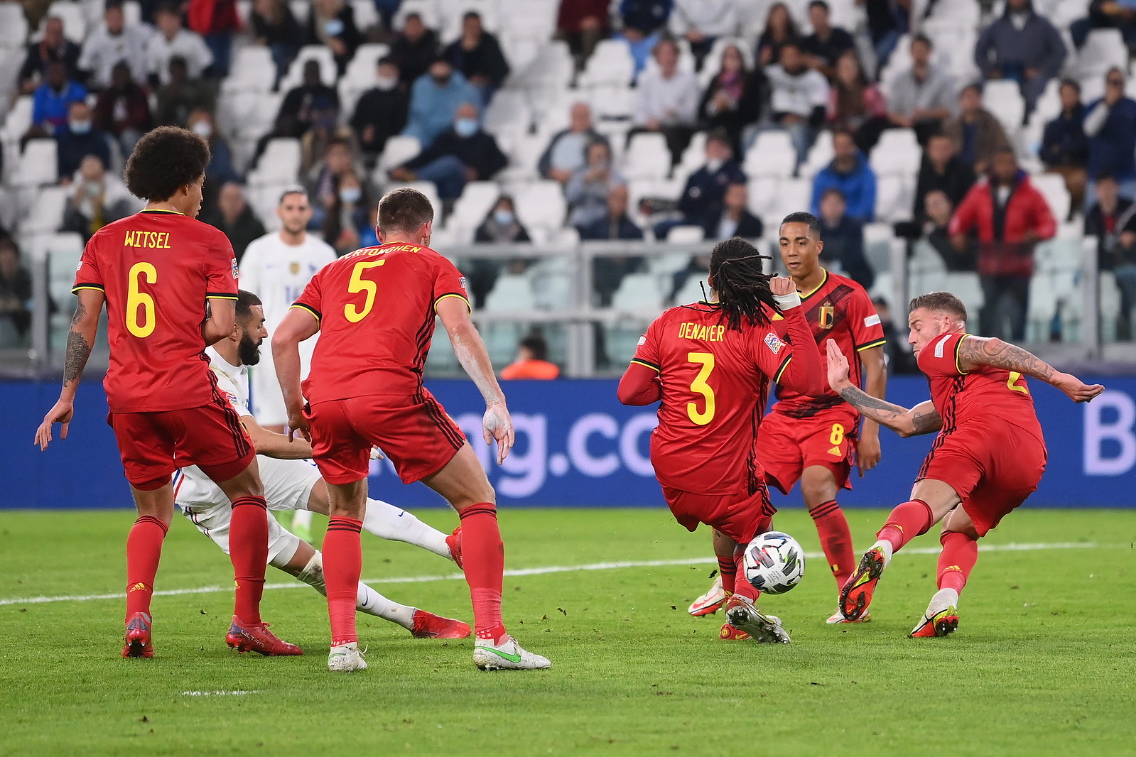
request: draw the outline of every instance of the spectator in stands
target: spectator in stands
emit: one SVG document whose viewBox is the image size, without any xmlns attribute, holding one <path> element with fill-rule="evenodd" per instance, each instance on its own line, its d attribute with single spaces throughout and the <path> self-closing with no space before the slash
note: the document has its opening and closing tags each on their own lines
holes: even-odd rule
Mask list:
<svg viewBox="0 0 1136 757">
<path fill-rule="evenodd" d="M 263 225 L 247 202 L 241 184 L 231 181 L 225 183 L 220 189 L 217 207 L 214 211 L 200 214 L 200 220 L 222 231 L 230 241 L 239 262 L 249 244 L 267 233 Z"/>
<path fill-rule="evenodd" d="M 688 176 L 683 192 L 678 201 L 677 208 L 682 217 L 681 220 L 663 221 L 656 226 L 655 234 L 658 239 L 665 238 L 670 229 L 681 224 L 703 227 L 707 221 L 707 217 L 721 207 L 727 188 L 731 184 L 746 183 L 746 177 L 734 156 L 729 138 L 725 132 L 719 131 L 708 135 L 705 148 L 706 163 Z"/>
<path fill-rule="evenodd" d="M 298 53 L 304 39 L 304 32 L 291 10 L 290 4 L 285 0 L 254 0 L 251 16 L 251 23 L 255 44 L 267 46 L 270 51 L 277 70 L 276 79 L 277 83 L 286 75 L 289 66 Z"/>
<path fill-rule="evenodd" d="M 667 23 L 673 4 L 673 0 L 620 0 L 619 13 L 622 20 L 622 30 L 617 37 L 626 43 L 634 63 L 633 79 L 637 79 L 646 67 L 649 60 L 658 44 L 664 37 Z"/>
<path fill-rule="evenodd" d="M 948 271 L 957 272 L 976 272 L 976 263 L 974 251 L 969 244 L 963 249 L 957 249 L 950 239 L 949 225 L 954 211 L 954 206 L 946 192 L 940 189 L 934 189 L 926 194 L 921 212 L 923 219 L 920 238 L 931 246 L 941 257 Z"/>
<path fill-rule="evenodd" d="M 516 358 L 514 362 L 502 369 L 501 374 L 501 380 L 553 380 L 559 377 L 559 367 L 548 361 L 548 344 L 539 330 L 534 330 L 520 341 Z"/>
<path fill-rule="evenodd" d="M 438 39 L 434 31 L 426 27 L 417 12 L 410 12 L 405 17 L 403 27 L 391 43 L 390 54 L 399 68 L 402 82 L 405 86 L 409 87 L 428 71 L 438 55 Z"/>
<path fill-rule="evenodd" d="M 664 38 L 655 46 L 654 55 L 659 67 L 645 71 L 639 80 L 632 120 L 634 128 L 629 132 L 629 138 L 639 132 L 654 132 L 664 134 L 672 159 L 672 164 L 677 164 L 689 142 L 698 118 L 698 109 L 701 93 L 697 76 L 692 72 L 678 70 L 679 48 L 673 39 Z"/>
<path fill-rule="evenodd" d="M 1120 233 L 1130 226 L 1130 231 L 1136 230 L 1136 214 L 1131 211 L 1134 205 L 1134 200 L 1119 195 L 1119 186 L 1114 176 L 1109 173 L 1102 173 L 1095 182 L 1095 202 L 1084 217 L 1084 235 L 1097 237 L 1098 263 L 1098 270 L 1113 270 Z"/>
<path fill-rule="evenodd" d="M 985 302 L 980 315 L 979 333 L 1019 342 L 1024 340 L 1030 278 L 1033 273 L 1033 254 L 1036 244 L 1055 235 L 1057 226 L 1045 198 L 1031 183 L 1027 174 L 1020 169 L 1012 149 L 1004 146 L 995 153 L 987 178 L 974 186 L 954 213 L 949 230 L 956 248 L 963 251 L 967 245 L 967 235 L 975 231 L 977 238 L 977 264 Z"/>
<path fill-rule="evenodd" d="M 272 130 L 258 141 L 254 160 L 258 161 L 271 138 L 293 138 L 302 139 L 314 129 L 321 128 L 328 130 L 334 129 L 338 119 L 339 109 L 339 97 L 336 89 L 323 83 L 320 62 L 314 59 L 307 59 L 302 70 L 302 84 L 289 90 L 282 101 Z M 310 161 L 305 161 L 304 170 L 310 166 Z"/>
<path fill-rule="evenodd" d="M 409 98 L 406 88 L 402 85 L 397 65 L 392 57 L 386 56 L 378 60 L 374 87 L 364 92 L 357 103 L 350 124 L 358 137 L 362 151 L 371 163 L 382 153 L 388 139 L 402 131 L 407 121 Z"/>
<path fill-rule="evenodd" d="M 75 81 L 81 80 L 78 62 L 80 54 L 80 47 L 64 37 L 64 25 L 62 19 L 50 16 L 44 23 L 44 33 L 42 39 L 28 44 L 26 57 L 17 75 L 18 87 L 21 94 L 31 94 L 37 91 L 40 86 L 48 77 L 48 70 L 53 63 L 61 63 L 64 67 L 64 78 Z"/>
<path fill-rule="evenodd" d="M 1118 29 L 1129 49 L 1136 48 L 1136 4 L 1131 0 L 1093 0 L 1088 6 L 1088 16 L 1071 22 L 1069 29 L 1075 46 L 1080 51 L 1091 32 L 1095 29 Z"/>
<path fill-rule="evenodd" d="M 13 239 L 0 239 L 0 347 L 17 347 L 23 343 L 31 323 L 31 313 L 28 308 L 28 303 L 33 299 L 32 280 L 30 273 L 22 264 L 19 249 Z"/>
<path fill-rule="evenodd" d="M 84 157 L 92 154 L 102 161 L 104 167 L 110 166 L 110 151 L 107 136 L 101 131 L 94 128 L 91 110 L 84 100 L 72 102 L 69 107 L 66 124 L 54 132 L 57 145 L 57 160 L 58 174 L 62 183 L 66 184 L 70 183 L 72 175 L 77 171 Z"/>
<path fill-rule="evenodd" d="M 1128 216 L 1113 250 L 1112 268 L 1120 293 L 1120 312 L 1118 317 L 1117 338 L 1125 341 L 1133 339 L 1132 326 L 1133 310 L 1136 305 L 1136 221 L 1134 221 L 1133 212 L 1129 210 Z"/>
<path fill-rule="evenodd" d="M 985 79 L 1011 79 L 1019 83 L 1026 107 L 1026 115 L 1031 112 L 1049 80 L 1059 75 L 1064 63 L 1067 52 L 1059 32 L 1047 19 L 1036 13 L 1032 0 L 1007 0 L 1003 15 L 988 26 L 978 38 L 975 51 L 975 60 Z"/>
<path fill-rule="evenodd" d="M 352 169 L 341 174 L 333 202 L 327 209 L 322 229 L 322 236 L 325 242 L 335 248 L 337 254 L 341 256 L 360 248 L 363 231 L 369 223 L 370 218 L 369 209 L 371 205 L 364 183 Z"/>
<path fill-rule="evenodd" d="M 819 217 L 822 211 L 821 202 L 827 191 L 834 188 L 840 190 L 846 213 L 849 218 L 860 223 L 867 223 L 873 220 L 876 200 L 876 177 L 865 155 L 858 149 L 850 132 L 841 130 L 833 135 L 834 159 L 814 177 L 810 212 Z"/>
<path fill-rule="evenodd" d="M 556 38 L 566 41 L 577 62 L 577 68 L 582 70 L 586 61 L 591 55 L 598 41 L 607 37 L 610 31 L 609 8 L 610 4 L 609 0 L 560 0 L 557 17 L 556 30 Z"/>
<path fill-rule="evenodd" d="M 85 74 L 88 85 L 95 91 L 112 85 L 114 67 L 121 62 L 127 63 L 130 78 L 137 82 L 146 82 L 148 71 L 147 47 L 151 33 L 140 25 L 126 25 L 123 9 L 123 0 L 108 0 L 104 12 L 104 24 L 90 33 L 84 42 L 78 61 L 78 68 Z"/>
<path fill-rule="evenodd" d="M 232 46 L 234 35 L 241 29 L 236 0 L 190 0 L 186 9 L 186 18 L 190 29 L 201 36 L 213 55 L 213 73 L 217 78 L 222 79 L 228 76 L 230 71 Z"/>
<path fill-rule="evenodd" d="M 739 11 L 736 0 L 676 0 L 670 20 L 671 31 L 687 40 L 696 63 L 696 67 L 701 70 L 704 58 L 710 52 L 715 41 L 721 37 L 733 37 L 737 35 L 739 24 Z"/>
<path fill-rule="evenodd" d="M 768 83 L 760 67 L 747 71 L 742 51 L 737 45 L 729 44 L 722 51 L 720 70 L 710 81 L 702 97 L 699 110 L 702 121 L 712 130 L 721 129 L 728 134 L 735 154 L 741 155 L 742 135 L 746 127 L 759 119 L 768 89 Z"/>
<path fill-rule="evenodd" d="M 855 43 L 851 34 L 843 28 L 830 26 L 830 7 L 825 0 L 812 0 L 808 7 L 809 20 L 814 31 L 802 41 L 802 51 L 808 66 L 822 73 L 830 80 L 834 80 L 836 64 L 839 58 L 847 52 L 855 50 Z"/>
<path fill-rule="evenodd" d="M 579 168 L 585 167 L 587 146 L 597 141 L 608 141 L 593 127 L 590 107 L 586 103 L 578 102 L 571 106 L 569 128 L 555 134 L 538 161 L 538 171 L 543 178 L 556 180 L 565 186 Z"/>
<path fill-rule="evenodd" d="M 961 202 L 975 182 L 976 176 L 970 163 L 964 161 L 956 154 L 954 144 L 948 135 L 936 133 L 928 139 L 918 176 L 915 194 L 914 217 L 920 224 L 926 220 L 925 209 L 927 196 L 934 191 L 944 192 L 952 208 L 957 206 Z"/>
<path fill-rule="evenodd" d="M 477 91 L 460 72 L 455 71 L 450 61 L 444 57 L 439 57 L 431 64 L 428 74 L 419 77 L 411 88 L 408 122 L 402 133 L 417 138 L 424 149 L 429 147 L 438 136 L 450 128 L 459 107 L 464 103 L 480 103 L 480 97 Z"/>
<path fill-rule="evenodd" d="M 390 172 L 391 178 L 400 181 L 429 181 L 435 184 L 440 198 L 445 201 L 456 200 L 461 194 L 467 181 L 489 180 L 508 164 L 508 159 L 500 150 L 493 136 L 482 130 L 479 120 L 477 107 L 470 102 L 458 107 L 452 127 L 443 133 L 414 158 Z"/>
<path fill-rule="evenodd" d="M 748 210 L 748 192 L 746 182 L 734 182 L 728 184 L 722 200 L 708 208 L 702 223 L 706 240 L 722 240 L 734 237 L 742 237 L 748 239 L 756 239 L 761 237 L 764 231 L 762 221 Z M 699 271 L 705 272 L 707 266 L 703 264 Z"/>
<path fill-rule="evenodd" d="M 788 7 L 784 2 L 776 2 L 769 8 L 764 28 L 758 40 L 756 51 L 756 59 L 760 68 L 777 64 L 781 59 L 781 49 L 783 45 L 789 42 L 799 43 L 801 35 Z"/>
<path fill-rule="evenodd" d="M 331 49 L 337 66 L 337 77 L 342 76 L 348 63 L 358 47 L 365 40 L 355 24 L 353 8 L 343 0 L 313 0 L 308 19 L 305 35 L 305 45 L 325 45 Z"/>
<path fill-rule="evenodd" d="M 608 211 L 604 217 L 579 230 L 581 240 L 642 240 L 644 235 L 642 230 L 631 221 L 627 214 L 629 194 L 627 185 L 614 185 L 608 197 Z M 594 287 L 598 297 L 598 305 L 602 307 L 610 306 L 612 297 L 625 275 L 637 269 L 642 263 L 642 258 L 637 256 L 622 256 L 618 257 L 595 257 L 593 269 Z"/>
<path fill-rule="evenodd" d="M 820 258 L 825 267 L 853 279 L 866 289 L 870 289 L 875 279 L 875 274 L 865 257 L 863 223 L 846 212 L 848 207 L 844 193 L 834 186 L 826 189 L 820 197 L 818 217 L 821 224 L 821 235 L 823 242 Z"/>
<path fill-rule="evenodd" d="M 153 127 L 153 123 L 148 97 L 145 90 L 131 78 L 131 68 L 125 60 L 120 60 L 112 69 L 110 84 L 99 93 L 93 116 L 95 127 L 112 136 L 116 139 L 124 156 L 129 156 L 139 138 Z"/>
<path fill-rule="evenodd" d="M 150 80 L 153 86 L 170 84 L 171 78 L 170 70 L 172 57 L 180 57 L 185 61 L 189 80 L 198 80 L 211 70 L 214 61 L 212 52 L 200 35 L 192 31 L 183 28 L 179 7 L 171 3 L 161 6 L 157 12 L 155 18 L 159 33 L 152 36 L 147 49 Z"/>
<path fill-rule="evenodd" d="M 211 211 L 216 208 L 221 188 L 225 183 L 234 182 L 239 184 L 242 180 L 234 166 L 231 147 L 226 139 L 218 132 L 213 111 L 200 109 L 191 112 L 187 120 L 187 127 L 204 138 L 208 143 L 210 150 L 210 160 L 206 167 L 206 181 L 203 187 L 202 211 Z"/>
<path fill-rule="evenodd" d="M 806 66 L 798 42 L 789 40 L 782 43 L 780 62 L 767 68 L 766 73 L 771 86 L 770 106 L 773 122 L 789 133 L 796 149 L 798 165 L 804 161 L 818 129 L 824 124 L 829 100 L 829 85 L 822 74 Z"/>
<path fill-rule="evenodd" d="M 1106 89 L 1104 97 L 1089 105 L 1085 113 L 1084 130 L 1089 139 L 1087 198 L 1093 196 L 1093 186 L 1098 176 L 1105 172 L 1111 172 L 1119 184 L 1121 195 L 1136 200 L 1136 112 L 1136 101 L 1125 96 L 1125 75 L 1119 68 L 1111 68 L 1106 75 Z"/>
<path fill-rule="evenodd" d="M 527 231 L 517 218 L 514 200 L 511 196 L 501 194 L 473 235 L 476 244 L 511 244 L 530 243 L 531 239 Z M 503 269 L 515 274 L 523 273 L 529 264 L 529 260 L 518 258 L 505 262 L 500 258 L 479 258 L 468 261 L 462 269 L 466 274 L 475 309 L 483 307 L 487 297 L 494 287 L 497 279 Z"/>
<path fill-rule="evenodd" d="M 182 56 L 173 56 L 169 62 L 169 83 L 160 88 L 156 94 L 155 125 L 167 125 L 186 126 L 190 112 L 197 109 L 214 110 L 215 100 L 212 89 L 207 82 L 189 78 L 188 65 Z"/>
<path fill-rule="evenodd" d="M 469 83 L 479 90 L 483 106 L 487 106 L 495 93 L 502 85 L 510 70 L 497 38 L 483 29 L 481 17 L 477 12 L 469 11 L 463 15 L 462 31 L 461 36 L 447 47 L 444 54 L 452 63 L 455 69 L 463 74 Z"/>
<path fill-rule="evenodd" d="M 910 0 L 858 0 L 857 4 L 865 6 L 868 34 L 876 55 L 876 74 L 883 70 L 903 35 L 909 30 L 912 7 Z"/>
<path fill-rule="evenodd" d="M 84 101 L 87 95 L 86 89 L 80 84 L 67 78 L 67 68 L 63 62 L 53 62 L 47 66 L 44 82 L 37 87 L 33 96 L 32 125 L 23 138 L 23 142 L 30 138 L 50 136 L 66 124 L 70 106 L 74 103 Z"/>
<path fill-rule="evenodd" d="M 956 154 L 973 168 L 977 175 L 986 171 L 995 152 L 1011 145 L 1001 124 L 996 117 L 982 107 L 982 97 L 980 85 L 970 84 L 963 88 L 959 96 L 959 115 L 945 123 L 944 131 L 953 142 Z"/>
<path fill-rule="evenodd" d="M 857 146 L 865 152 L 869 152 L 875 145 L 882 131 L 889 125 L 886 102 L 878 87 L 869 81 L 861 66 L 855 50 L 850 49 L 841 55 L 837 60 L 833 84 L 831 88 L 827 112 L 828 122 L 834 130 L 846 130 L 852 133 Z"/>
<path fill-rule="evenodd" d="M 931 62 L 932 44 L 928 37 L 918 34 L 911 40 L 910 47 L 912 66 L 898 75 L 891 83 L 887 100 L 889 107 L 888 117 L 891 124 L 898 127 L 914 129 L 920 144 L 925 145 L 930 134 L 940 130 L 944 122 L 951 116 L 954 103 L 954 83 L 949 75 Z"/>
<path fill-rule="evenodd" d="M 871 300 L 879 318 L 885 341 L 884 347 L 888 375 L 919 373 L 916 363 L 915 356 L 907 342 L 906 333 L 901 337 L 893 318 L 887 301 L 881 297 L 876 297 Z M 903 331 L 907 332 L 907 325 L 903 324 Z"/>
<path fill-rule="evenodd" d="M 322 160 L 309 170 L 309 195 L 312 199 L 312 216 L 308 224 L 308 229 L 319 229 L 323 226 L 328 210 L 337 203 L 339 185 L 343 177 L 349 173 L 355 173 L 355 158 L 350 140 L 337 137 L 330 140 L 324 148 Z"/>
<path fill-rule="evenodd" d="M 125 217 L 135 211 L 139 203 L 132 198 L 122 181 L 112 174 L 108 173 L 101 159 L 94 155 L 87 155 L 82 159 L 73 183 L 74 192 L 64 211 L 61 230 L 79 233 L 86 243 L 96 231 L 108 224 Z"/>
<path fill-rule="evenodd" d="M 613 169 L 610 146 L 606 141 L 596 140 L 587 145 L 587 164 L 577 169 L 565 187 L 565 194 L 569 209 L 568 224 L 578 227 L 587 226 L 607 215 L 607 199 L 613 186 L 626 183 L 625 178 Z"/>
<path fill-rule="evenodd" d="M 1089 144 L 1083 125 L 1085 110 L 1080 98 L 1081 92 L 1079 83 L 1067 78 L 1060 85 L 1061 112 L 1045 126 L 1039 157 L 1045 165 L 1047 170 L 1062 175 L 1071 199 L 1070 215 L 1084 206 Z"/>
</svg>

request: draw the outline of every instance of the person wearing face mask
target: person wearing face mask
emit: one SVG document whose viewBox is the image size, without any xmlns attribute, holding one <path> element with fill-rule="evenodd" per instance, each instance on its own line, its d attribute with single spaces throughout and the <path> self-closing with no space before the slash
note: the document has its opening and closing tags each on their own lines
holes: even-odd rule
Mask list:
<svg viewBox="0 0 1136 757">
<path fill-rule="evenodd" d="M 106 135 L 101 131 L 93 128 L 91 108 L 83 101 L 75 101 L 69 107 L 66 127 L 56 130 L 55 137 L 57 144 L 57 167 L 62 184 L 70 184 L 72 175 L 78 170 L 84 156 L 95 155 L 105 167 L 110 164 L 110 150 Z"/>
<path fill-rule="evenodd" d="M 428 148 L 436 138 L 452 125 L 457 109 L 464 103 L 473 103 L 480 107 L 481 99 L 477 91 L 460 72 L 456 72 L 448 59 L 439 56 L 431 65 L 428 72 L 417 79 L 411 88 L 408 121 L 401 134 L 417 138 L 424 149 Z"/>
<path fill-rule="evenodd" d="M 313 0 L 312 8 L 308 18 L 305 45 L 325 45 L 331 49 L 335 59 L 339 77 L 344 74 L 347 64 L 353 56 L 355 51 L 364 40 L 363 36 L 356 25 L 352 6 L 342 0 Z"/>
<path fill-rule="evenodd" d="M 501 195 L 482 223 L 475 231 L 474 242 L 478 244 L 497 244 L 530 243 L 531 239 L 526 229 L 516 217 L 514 199 L 508 195 Z M 482 258 L 465 261 L 463 268 L 467 278 L 468 290 L 475 308 L 483 307 L 486 299 L 502 270 L 507 268 L 510 273 L 521 274 L 532 261 L 519 258 L 506 262 L 499 258 Z"/>
<path fill-rule="evenodd" d="M 678 210 L 682 215 L 681 220 L 664 221 L 656 225 L 655 234 L 658 239 L 664 239 L 672 227 L 683 224 L 702 226 L 707 213 L 715 206 L 722 203 L 729 184 L 746 183 L 746 177 L 733 155 L 730 136 L 720 128 L 708 136 L 705 149 L 706 163 L 696 171 L 690 174 L 678 203 Z"/>
<path fill-rule="evenodd" d="M 359 136 L 360 146 L 367 159 L 373 162 L 382 152 L 388 139 L 401 131 L 406 124 L 407 119 L 409 98 L 400 80 L 399 69 L 393 57 L 385 56 L 378 60 L 375 87 L 364 92 L 358 101 L 350 125 Z"/>
<path fill-rule="evenodd" d="M 188 128 L 205 139 L 210 146 L 210 160 L 206 169 L 207 180 L 203 188 L 202 212 L 212 214 L 217 208 L 220 190 L 225 183 L 230 182 L 240 183 L 242 179 L 234 167 L 231 148 L 225 138 L 217 132 L 213 112 L 208 110 L 200 109 L 190 113 L 188 120 Z"/>
<path fill-rule="evenodd" d="M 74 192 L 64 211 L 61 230 L 80 233 L 86 243 L 94 233 L 107 224 L 125 217 L 135 210 L 135 204 L 124 184 L 116 177 L 106 172 L 104 165 L 99 158 L 89 154 L 82 161 L 73 181 Z"/>
<path fill-rule="evenodd" d="M 435 183 L 440 199 L 447 201 L 456 200 L 461 194 L 467 181 L 489 180 L 507 165 L 508 159 L 501 151 L 492 135 L 481 130 L 476 106 L 467 102 L 458 108 L 452 127 L 440 135 L 430 146 L 415 157 L 392 171 L 390 177 L 397 181 L 429 181 Z"/>
<path fill-rule="evenodd" d="M 324 241 L 331 245 L 339 256 L 343 255 L 360 248 L 363 228 L 369 223 L 368 208 L 370 204 L 365 188 L 357 175 L 351 170 L 340 177 L 334 203 L 326 215 L 322 232 Z"/>
</svg>

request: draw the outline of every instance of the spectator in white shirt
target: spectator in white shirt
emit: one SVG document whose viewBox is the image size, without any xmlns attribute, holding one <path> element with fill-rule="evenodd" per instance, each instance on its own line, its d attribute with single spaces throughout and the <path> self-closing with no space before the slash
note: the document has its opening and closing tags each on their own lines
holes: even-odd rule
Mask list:
<svg viewBox="0 0 1136 757">
<path fill-rule="evenodd" d="M 147 47 L 151 34 L 148 28 L 140 25 L 126 26 L 121 0 L 108 0 L 104 13 L 104 24 L 93 31 L 84 42 L 78 63 L 80 70 L 88 73 L 88 84 L 92 90 L 101 90 L 111 84 L 113 67 L 120 61 L 125 61 L 130 69 L 132 80 L 143 83 L 147 80 L 148 70 Z"/>
<path fill-rule="evenodd" d="M 815 136 L 817 129 L 824 123 L 829 96 L 829 85 L 823 74 L 807 66 L 798 43 L 794 41 L 787 41 L 781 47 L 779 64 L 770 66 L 766 70 L 771 92 L 770 107 L 773 121 L 790 134 L 797 152 L 798 164 L 804 160 Z"/>
<path fill-rule="evenodd" d="M 686 38 L 690 44 L 697 68 L 701 70 L 705 56 L 709 53 L 716 39 L 720 37 L 732 37 L 737 34 L 739 24 L 738 3 L 734 0 L 676 0 L 670 18 L 670 28 L 674 35 Z"/>
<path fill-rule="evenodd" d="M 183 28 L 180 13 L 174 5 L 165 5 L 158 10 L 155 19 L 159 32 L 150 39 L 147 53 L 151 83 L 169 84 L 169 60 L 177 55 L 186 61 L 189 80 L 197 80 L 213 65 L 213 55 L 200 35 Z"/>
<path fill-rule="evenodd" d="M 634 134 L 642 132 L 658 132 L 664 135 L 672 157 L 672 164 L 677 164 L 690 140 L 697 120 L 701 91 L 697 76 L 692 72 L 678 70 L 679 51 L 676 42 L 669 38 L 664 38 L 656 45 L 653 54 L 658 64 L 658 69 L 648 68 L 639 79 L 633 117 L 634 128 L 628 133 L 629 140 Z"/>
<path fill-rule="evenodd" d="M 933 47 L 930 39 L 919 33 L 911 41 L 910 48 L 912 67 L 902 73 L 890 84 L 887 100 L 889 107 L 888 119 L 895 127 L 914 128 L 921 144 L 925 145 L 929 136 L 940 129 L 945 120 L 952 116 L 955 104 L 955 89 L 953 80 L 949 75 L 930 62 Z"/>
</svg>

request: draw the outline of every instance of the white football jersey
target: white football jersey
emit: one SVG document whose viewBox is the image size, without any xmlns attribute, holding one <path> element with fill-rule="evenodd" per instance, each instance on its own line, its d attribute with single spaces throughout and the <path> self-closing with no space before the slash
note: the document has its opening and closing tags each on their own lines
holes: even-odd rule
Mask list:
<svg viewBox="0 0 1136 757">
<path fill-rule="evenodd" d="M 307 234 L 304 242 L 299 245 L 287 245 L 276 231 L 250 242 L 240 263 L 240 288 L 254 293 L 261 299 L 269 332 L 277 326 L 316 272 L 337 258 L 334 249 L 311 233 Z"/>
</svg>

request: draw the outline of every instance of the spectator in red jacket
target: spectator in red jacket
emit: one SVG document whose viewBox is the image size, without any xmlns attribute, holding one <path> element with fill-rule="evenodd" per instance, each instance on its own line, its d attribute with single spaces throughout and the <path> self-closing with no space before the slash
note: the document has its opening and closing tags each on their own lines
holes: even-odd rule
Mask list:
<svg viewBox="0 0 1136 757">
<path fill-rule="evenodd" d="M 606 37 L 610 31 L 609 0 L 561 0 L 557 17 L 556 38 L 566 40 L 581 69 L 591 55 L 598 41 Z"/>
<path fill-rule="evenodd" d="M 242 29 L 237 9 L 236 0 L 190 0 L 186 13 L 189 28 L 201 36 L 212 53 L 214 74 L 219 80 L 228 77 L 230 70 L 233 36 Z"/>
<path fill-rule="evenodd" d="M 130 155 L 135 144 L 142 135 L 153 127 L 152 116 L 146 91 L 133 79 L 129 64 L 120 60 L 112 69 L 111 84 L 100 93 L 94 111 L 94 123 L 97 128 L 114 137 L 119 143 L 123 155 Z"/>
<path fill-rule="evenodd" d="M 960 204 L 950 222 L 949 230 L 954 246 L 961 250 L 967 246 L 969 234 L 977 239 L 978 269 L 985 300 L 980 316 L 981 334 L 1019 342 L 1025 338 L 1025 331 L 1029 284 L 1033 271 L 1033 251 L 1038 242 L 1052 238 L 1056 232 L 1056 222 L 1046 199 L 1031 183 L 1026 173 L 1020 169 L 1012 149 L 1000 148 L 994 155 L 989 176 L 974 186 Z"/>
</svg>

